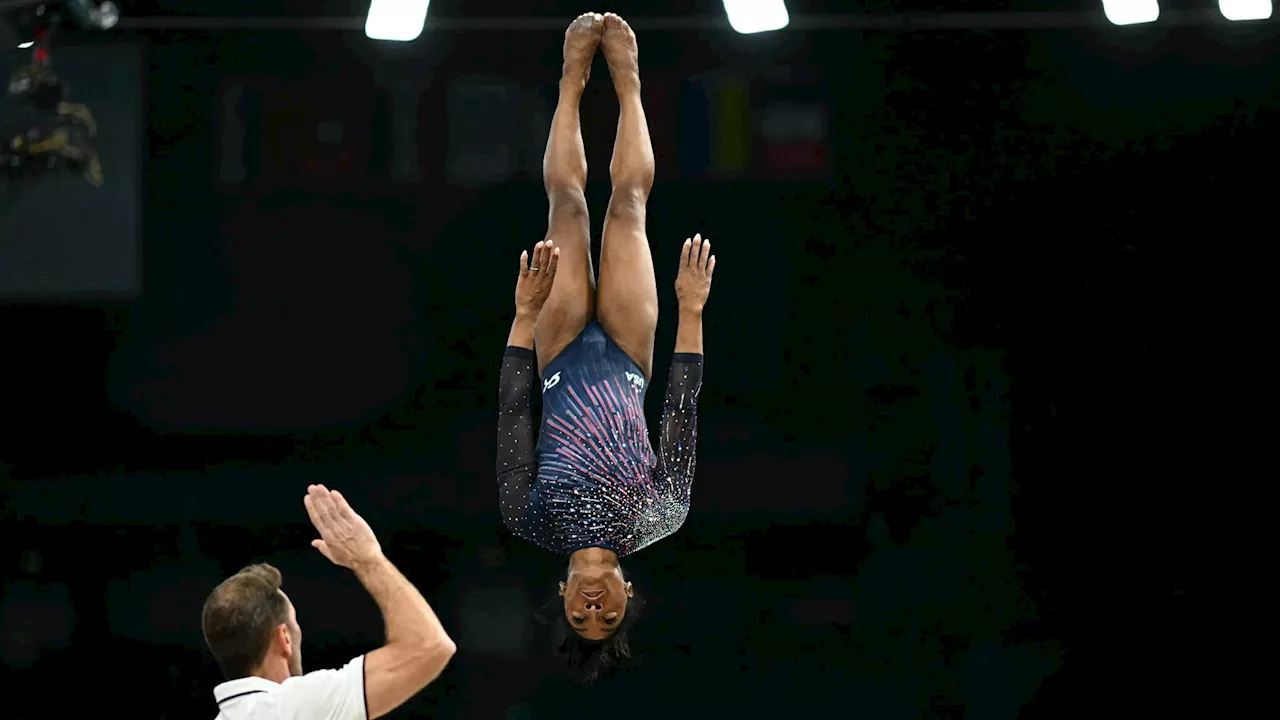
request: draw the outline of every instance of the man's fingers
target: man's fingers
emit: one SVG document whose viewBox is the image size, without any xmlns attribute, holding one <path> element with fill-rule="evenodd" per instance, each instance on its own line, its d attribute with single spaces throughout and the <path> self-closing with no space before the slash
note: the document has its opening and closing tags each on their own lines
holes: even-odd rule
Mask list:
<svg viewBox="0 0 1280 720">
<path fill-rule="evenodd" d="M 707 278 L 710 283 L 712 279 L 715 267 L 716 260 L 714 254 L 710 258 L 707 269 Z"/>
<path fill-rule="evenodd" d="M 681 254 L 680 263 L 682 267 L 688 266 L 690 263 L 692 244 L 692 240 L 687 238 L 684 243 Z"/>
<path fill-rule="evenodd" d="M 328 559 L 332 562 L 335 561 L 326 542 L 320 539 L 316 539 L 311 542 L 311 546 L 318 550 L 320 552 Z"/>
<path fill-rule="evenodd" d="M 522 278 L 528 274 L 528 251 L 522 251 L 519 262 L 520 262 L 519 275 Z"/>
<path fill-rule="evenodd" d="M 704 240 L 701 245 L 699 254 L 698 265 L 699 268 L 705 271 L 710 259 L 711 253 L 711 245 L 710 240 Z"/>
<path fill-rule="evenodd" d="M 322 522 L 314 506 L 314 502 L 312 496 L 309 494 L 304 497 L 304 506 L 313 525 L 318 529 Z"/>
<path fill-rule="evenodd" d="M 321 521 L 327 525 L 331 525 L 337 517 L 337 509 L 329 490 L 322 485 L 315 485 L 310 488 L 310 495 L 312 502 L 312 507 Z"/>
<path fill-rule="evenodd" d="M 345 498 L 339 491 L 333 490 L 331 493 L 337 511 L 343 514 L 349 513 L 354 514 L 354 512 Z"/>
</svg>

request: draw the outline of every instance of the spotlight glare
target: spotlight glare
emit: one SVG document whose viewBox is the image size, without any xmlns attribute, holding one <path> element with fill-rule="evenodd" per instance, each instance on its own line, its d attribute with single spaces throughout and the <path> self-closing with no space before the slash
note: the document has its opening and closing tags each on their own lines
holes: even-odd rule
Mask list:
<svg viewBox="0 0 1280 720">
<path fill-rule="evenodd" d="M 1150 23 L 1156 21 L 1160 15 L 1158 0 L 1103 0 L 1104 12 L 1109 21 L 1116 25 L 1128 25 Z"/>
<path fill-rule="evenodd" d="M 1222 14 L 1226 19 L 1233 21 L 1266 20 L 1272 16 L 1273 4 L 1271 0 L 1219 0 L 1219 7 Z"/>
<path fill-rule="evenodd" d="M 789 24 L 789 15 L 784 0 L 723 0 L 730 25 L 740 34 L 750 34 L 780 30 Z"/>
<path fill-rule="evenodd" d="M 423 30 L 430 0 L 372 0 L 365 27 L 366 36 L 371 39 L 404 42 L 412 41 L 418 38 Z"/>
</svg>

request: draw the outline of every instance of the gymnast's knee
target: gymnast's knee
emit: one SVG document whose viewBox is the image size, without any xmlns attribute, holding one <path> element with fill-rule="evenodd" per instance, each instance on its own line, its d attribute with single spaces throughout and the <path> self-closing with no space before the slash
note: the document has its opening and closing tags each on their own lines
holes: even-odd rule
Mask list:
<svg viewBox="0 0 1280 720">
<path fill-rule="evenodd" d="M 645 217 L 647 201 L 649 193 L 648 188 L 639 184 L 628 184 L 620 186 L 615 185 L 608 206 L 607 214 L 610 219 L 616 219 L 623 222 L 632 222 L 643 225 Z"/>
<path fill-rule="evenodd" d="M 584 193 L 580 188 L 569 186 L 552 186 L 547 189 L 551 215 L 577 219 L 585 219 L 588 215 L 588 208 Z"/>
</svg>

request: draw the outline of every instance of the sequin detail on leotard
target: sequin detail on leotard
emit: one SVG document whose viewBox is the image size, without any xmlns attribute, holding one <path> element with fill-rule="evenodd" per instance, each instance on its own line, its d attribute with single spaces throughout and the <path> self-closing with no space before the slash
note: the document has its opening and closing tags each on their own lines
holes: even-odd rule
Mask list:
<svg viewBox="0 0 1280 720">
<path fill-rule="evenodd" d="M 696 461 L 697 400 L 701 385 L 703 362 L 702 355 L 675 354 L 668 376 L 657 455 L 651 447 L 643 412 L 644 381 L 633 373 L 602 373 L 599 368 L 563 368 L 546 383 L 540 441 L 535 442 L 531 396 L 537 382 L 533 353 L 520 348 L 509 348 L 503 360 L 499 409 L 497 469 L 503 520 L 512 532 L 553 552 L 567 554 L 586 547 L 604 547 L 628 555 L 677 531 L 687 516 Z"/>
</svg>

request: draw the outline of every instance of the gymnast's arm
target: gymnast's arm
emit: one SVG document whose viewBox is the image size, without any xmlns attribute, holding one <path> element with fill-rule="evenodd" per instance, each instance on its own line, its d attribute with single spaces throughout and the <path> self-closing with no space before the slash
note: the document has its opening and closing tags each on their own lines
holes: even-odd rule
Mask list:
<svg viewBox="0 0 1280 720">
<path fill-rule="evenodd" d="M 518 536 L 527 537 L 530 530 L 526 517 L 530 511 L 529 502 L 530 488 L 536 474 L 535 435 L 531 398 L 536 382 L 536 356 L 534 350 L 534 329 L 538 315 L 550 292 L 558 264 L 559 251 L 548 242 L 535 246 L 531 265 L 528 253 L 522 253 L 516 292 L 516 314 L 509 334 L 500 377 L 496 470 L 499 485 L 500 505 L 505 525 Z"/>
<path fill-rule="evenodd" d="M 512 532 L 521 535 L 522 520 L 528 510 L 530 487 L 536 473 L 535 434 L 531 397 L 536 381 L 536 363 L 532 339 L 533 320 L 518 313 L 511 330 L 503 360 L 500 379 L 496 470 L 500 495 L 499 499 L 504 523 Z"/>
<path fill-rule="evenodd" d="M 684 243 L 675 288 L 679 306 L 679 320 L 675 350 L 669 372 L 661 426 L 657 469 L 661 478 L 672 483 L 672 489 L 687 500 L 696 464 L 697 404 L 703 377 L 703 334 L 702 313 L 709 295 L 715 261 L 711 253 L 710 241 L 698 235 Z"/>
<path fill-rule="evenodd" d="M 701 310 L 693 311 L 681 308 L 675 350 L 669 370 L 662 415 L 658 459 L 660 477 L 665 477 L 678 487 L 672 488 L 687 497 L 696 465 L 697 415 L 697 403 L 702 384 L 704 363 Z"/>
</svg>

